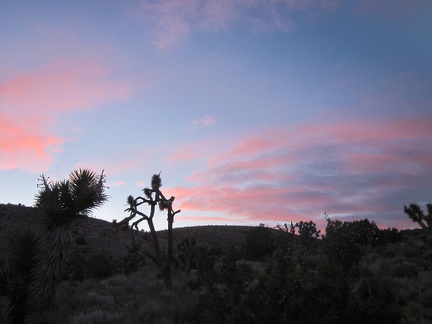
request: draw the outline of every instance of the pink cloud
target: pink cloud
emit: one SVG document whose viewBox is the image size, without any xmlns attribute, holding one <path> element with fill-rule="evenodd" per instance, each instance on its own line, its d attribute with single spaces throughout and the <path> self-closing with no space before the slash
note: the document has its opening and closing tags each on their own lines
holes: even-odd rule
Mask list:
<svg viewBox="0 0 432 324">
<path fill-rule="evenodd" d="M 126 185 L 127 183 L 124 181 L 115 181 L 110 183 L 109 182 L 108 187 L 121 187 Z"/>
<path fill-rule="evenodd" d="M 171 153 L 168 157 L 166 162 L 169 165 L 179 164 L 184 162 L 202 158 L 207 152 L 208 147 L 212 145 L 211 141 L 203 140 L 204 141 L 199 141 L 175 147 Z"/>
<path fill-rule="evenodd" d="M 29 132 L 26 129 L 10 123 L 0 117 L 0 170 L 17 169 L 22 169 L 28 172 L 38 172 L 42 170 L 46 170 L 53 162 L 52 154 L 58 151 L 63 141 L 62 137 L 54 136 L 46 136 Z"/>
<path fill-rule="evenodd" d="M 319 124 L 307 124 L 291 129 L 271 129 L 243 138 L 231 139 L 223 146 L 213 146 L 203 153 L 208 162 L 203 169 L 196 171 L 187 178 L 191 184 L 187 187 L 170 188 L 178 199 L 179 208 L 202 213 L 209 211 L 258 222 L 289 220 L 305 220 L 321 217 L 324 210 L 337 217 L 377 217 L 381 214 L 394 213 L 405 225 L 402 207 L 405 199 L 415 201 L 417 192 L 431 189 L 422 178 L 432 176 L 432 130 L 429 126 L 432 122 L 432 118 L 417 119 L 401 119 L 374 121 L 354 120 L 347 122 Z M 383 224 L 389 220 L 382 219 Z"/>
<path fill-rule="evenodd" d="M 0 169 L 22 168 L 36 172 L 42 172 L 48 168 L 53 161 L 53 153 L 60 148 L 64 140 L 58 135 L 50 133 L 50 129 L 59 118 L 66 113 L 88 109 L 92 109 L 103 103 L 124 99 L 128 96 L 128 89 L 123 84 L 109 81 L 107 70 L 97 63 L 88 61 L 70 62 L 58 62 L 42 66 L 34 70 L 19 74 L 0 81 L 0 103 L 3 113 L 1 120 L 4 126 L 1 130 L 3 141 L 0 147 L 0 154 L 2 158 Z"/>
<path fill-rule="evenodd" d="M 70 62 L 58 62 L 42 66 L 37 69 L 15 76 L 0 82 L 0 88 L 1 104 L 13 115 L 18 115 L 19 119 L 29 117 L 34 121 L 35 117 L 44 121 L 61 113 L 73 111 L 80 109 L 90 109 L 104 102 L 108 102 L 112 100 L 124 99 L 128 97 L 128 90 L 123 84 L 107 81 L 107 72 L 100 64 L 93 62 Z"/>
</svg>

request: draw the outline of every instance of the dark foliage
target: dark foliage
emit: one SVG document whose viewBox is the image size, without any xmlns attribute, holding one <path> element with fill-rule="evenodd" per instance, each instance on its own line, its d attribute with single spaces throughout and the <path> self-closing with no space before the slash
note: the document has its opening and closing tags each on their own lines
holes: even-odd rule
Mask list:
<svg viewBox="0 0 432 324">
<path fill-rule="evenodd" d="M 196 244 L 196 240 L 194 239 L 185 238 L 178 244 L 177 245 L 177 251 L 178 257 L 177 255 L 178 260 L 182 263 L 183 267 L 186 272 L 190 272 L 190 270 L 196 268 L 195 254 Z"/>
<path fill-rule="evenodd" d="M 103 172 L 99 175 L 93 171 L 88 169 L 81 169 L 71 172 L 68 179 L 56 182 L 49 181 L 49 178 L 44 175 L 41 175 L 39 186 L 39 191 L 36 196 L 35 202 L 35 206 L 41 208 L 46 212 L 47 216 L 46 220 L 48 228 L 55 226 L 61 226 L 66 225 L 79 216 L 89 216 L 92 210 L 100 206 L 107 201 L 108 197 L 105 192 L 105 176 Z"/>
<path fill-rule="evenodd" d="M 128 254 L 122 259 L 121 266 L 121 271 L 124 273 L 129 274 L 133 272 L 138 270 L 141 267 L 146 264 L 145 256 L 142 253 L 140 244 L 134 242 L 131 246 L 127 246 L 128 252 Z"/>
<path fill-rule="evenodd" d="M 105 256 L 101 254 L 100 254 L 93 257 L 89 260 L 86 263 L 86 269 L 87 277 L 90 278 L 104 279 L 112 275 L 113 273 L 115 268 L 113 262 L 110 260 Z"/>
<path fill-rule="evenodd" d="M 357 263 L 361 258 L 364 252 L 364 248 L 377 246 L 380 242 L 380 238 L 381 232 L 374 222 L 371 222 L 367 219 L 350 222 L 343 222 L 339 220 L 333 220 L 327 217 L 326 235 L 324 239 L 324 245 L 331 261 L 337 264 L 340 264 L 345 271 L 349 271 L 353 265 Z"/>
<path fill-rule="evenodd" d="M 3 321 L 13 323 L 22 323 L 36 320 L 39 308 L 39 300 L 37 297 L 38 290 L 37 283 L 41 273 L 44 262 L 43 258 L 45 249 L 43 238 L 38 232 L 29 229 L 15 232 L 10 238 L 9 243 L 9 249 L 10 253 L 9 262 L 9 271 L 7 275 L 7 282 L 6 289 L 8 300 Z"/>
<path fill-rule="evenodd" d="M 275 237 L 272 229 L 264 227 L 255 227 L 247 234 L 244 242 L 242 246 L 243 251 L 246 258 L 250 260 L 259 260 L 266 256 L 272 254 L 275 248 Z"/>
<path fill-rule="evenodd" d="M 402 237 L 402 232 L 395 228 L 386 228 L 388 229 L 384 229 L 380 230 L 379 237 L 379 244 L 383 244 L 384 245 L 390 243 L 396 243 L 402 241 L 403 235 Z"/>
</svg>

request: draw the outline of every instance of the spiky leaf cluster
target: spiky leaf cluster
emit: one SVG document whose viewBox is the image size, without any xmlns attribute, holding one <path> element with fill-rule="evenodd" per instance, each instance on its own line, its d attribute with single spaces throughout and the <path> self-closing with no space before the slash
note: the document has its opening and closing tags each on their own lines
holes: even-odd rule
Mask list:
<svg viewBox="0 0 432 324">
<path fill-rule="evenodd" d="M 152 190 L 148 188 L 144 188 L 143 191 L 145 195 L 148 199 L 150 199 L 152 194 Z"/>
<path fill-rule="evenodd" d="M 131 195 L 130 194 L 127 198 L 127 203 L 130 205 L 134 204 L 134 197 Z"/>
<path fill-rule="evenodd" d="M 162 185 L 162 181 L 160 176 L 160 172 L 159 174 L 154 174 L 152 177 L 151 182 L 151 186 L 154 191 L 159 190 Z"/>
<path fill-rule="evenodd" d="M 169 208 L 169 203 L 171 202 L 164 199 L 162 199 L 161 201 L 160 199 L 158 206 L 159 204 L 159 207 L 160 211 L 164 211 L 164 210 Z"/>
<path fill-rule="evenodd" d="M 105 176 L 103 172 L 99 175 L 92 170 L 84 169 L 74 170 L 69 176 L 69 179 L 57 182 L 52 182 L 44 175 L 40 176 L 39 191 L 36 196 L 36 200 L 35 205 L 45 210 L 49 217 L 49 221 L 54 225 L 62 225 L 69 222 L 78 216 L 88 216 L 93 209 L 101 206 L 108 198 L 105 192 Z"/>
</svg>

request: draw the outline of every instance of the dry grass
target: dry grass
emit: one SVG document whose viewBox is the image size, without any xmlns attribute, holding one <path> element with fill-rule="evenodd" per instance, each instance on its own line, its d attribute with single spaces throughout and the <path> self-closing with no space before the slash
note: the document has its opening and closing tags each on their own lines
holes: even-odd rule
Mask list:
<svg viewBox="0 0 432 324">
<path fill-rule="evenodd" d="M 57 293 L 56 305 L 62 313 L 61 318 L 64 322 L 79 323 L 182 323 L 195 306 L 197 294 L 181 282 L 186 282 L 184 273 L 180 279 L 176 281 L 175 288 L 171 291 L 165 289 L 162 281 L 157 278 L 157 270 L 153 265 L 148 265 L 143 269 L 128 276 L 122 275 L 117 275 L 105 280 L 88 280 L 71 284 L 67 282 L 63 282 Z"/>
</svg>

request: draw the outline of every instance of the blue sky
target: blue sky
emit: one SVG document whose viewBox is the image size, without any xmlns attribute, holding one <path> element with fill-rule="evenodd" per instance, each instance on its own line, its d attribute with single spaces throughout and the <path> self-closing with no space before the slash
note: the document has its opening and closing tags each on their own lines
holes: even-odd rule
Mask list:
<svg viewBox="0 0 432 324">
<path fill-rule="evenodd" d="M 125 217 L 126 196 L 139 196 L 153 174 L 161 171 L 166 194 L 176 196 L 176 206 L 183 211 L 176 216 L 176 226 L 211 224 L 265 224 L 269 226 L 290 221 L 313 220 L 323 227 L 323 212 L 335 218 L 352 219 L 370 218 L 382 227 L 415 228 L 403 213 L 403 204 L 431 202 L 432 150 L 432 21 L 432 2 L 424 0 L 364 0 L 352 1 L 330 0 L 264 0 L 212 1 L 208 0 L 114 1 L 83 1 L 0 1 L 0 170 L 0 202 L 33 205 L 38 176 L 43 173 L 55 180 L 65 179 L 70 171 L 82 167 L 105 171 L 111 199 L 93 215 L 109 221 Z M 156 226 L 165 227 L 165 217 L 160 214 Z"/>
</svg>

